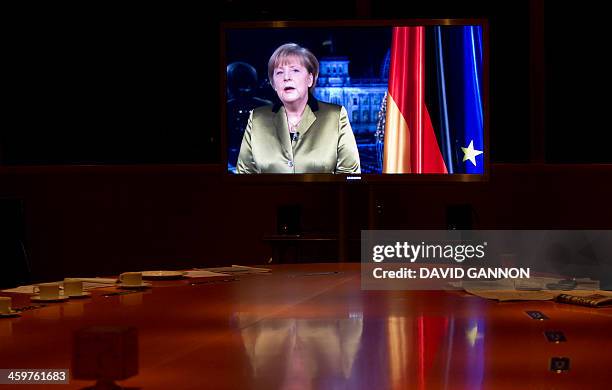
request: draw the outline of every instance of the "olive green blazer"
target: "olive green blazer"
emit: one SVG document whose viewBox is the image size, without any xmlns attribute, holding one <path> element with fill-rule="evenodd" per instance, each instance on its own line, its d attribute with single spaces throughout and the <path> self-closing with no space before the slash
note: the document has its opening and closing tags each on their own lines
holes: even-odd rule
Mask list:
<svg viewBox="0 0 612 390">
<path fill-rule="evenodd" d="M 242 141 L 237 164 L 237 174 L 262 173 L 360 173 L 360 161 L 356 142 L 345 108 L 339 105 L 320 102 L 310 97 L 297 130 L 298 138 L 292 141 L 287 124 L 285 109 L 280 105 L 259 107 L 251 111 Z"/>
</svg>

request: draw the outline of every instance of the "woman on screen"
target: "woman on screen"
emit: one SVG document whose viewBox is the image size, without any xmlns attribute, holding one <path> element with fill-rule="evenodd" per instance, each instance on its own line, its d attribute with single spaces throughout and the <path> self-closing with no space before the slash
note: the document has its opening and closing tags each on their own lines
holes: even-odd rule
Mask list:
<svg viewBox="0 0 612 390">
<path fill-rule="evenodd" d="M 345 107 L 318 101 L 312 95 L 319 72 L 319 63 L 315 56 L 308 50 L 294 43 L 288 43 L 277 48 L 270 58 L 268 64 L 268 74 L 271 85 L 280 99 L 280 104 L 255 108 L 250 114 L 242 141 L 237 164 L 237 174 L 259 173 L 360 173 L 360 160 L 355 139 Z"/>
</svg>

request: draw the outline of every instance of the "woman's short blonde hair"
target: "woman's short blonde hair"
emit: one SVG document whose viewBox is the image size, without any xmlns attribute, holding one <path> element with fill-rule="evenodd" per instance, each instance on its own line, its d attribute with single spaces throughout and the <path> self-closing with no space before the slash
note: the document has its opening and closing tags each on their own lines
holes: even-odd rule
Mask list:
<svg viewBox="0 0 612 390">
<path fill-rule="evenodd" d="M 288 57 L 297 57 L 301 63 L 307 70 L 307 71 L 313 75 L 313 83 L 309 90 L 312 94 L 316 85 L 319 73 L 319 62 L 311 51 L 294 43 L 288 43 L 282 45 L 276 49 L 270 58 L 268 64 L 268 77 L 271 84 L 274 88 L 273 79 L 274 70 L 280 65 L 287 60 Z"/>
</svg>

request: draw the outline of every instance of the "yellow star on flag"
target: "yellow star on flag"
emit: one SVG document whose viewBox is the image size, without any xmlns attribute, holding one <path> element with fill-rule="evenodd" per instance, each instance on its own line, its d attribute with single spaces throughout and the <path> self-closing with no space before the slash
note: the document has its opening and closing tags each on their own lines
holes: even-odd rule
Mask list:
<svg viewBox="0 0 612 390">
<path fill-rule="evenodd" d="M 472 140 L 467 148 L 461 147 L 462 150 L 464 154 L 463 160 L 461 161 L 465 162 L 466 160 L 470 160 L 474 166 L 477 166 L 476 162 L 475 157 L 483 153 L 483 151 L 478 150 L 474 149 L 473 144 L 473 140 Z"/>
</svg>

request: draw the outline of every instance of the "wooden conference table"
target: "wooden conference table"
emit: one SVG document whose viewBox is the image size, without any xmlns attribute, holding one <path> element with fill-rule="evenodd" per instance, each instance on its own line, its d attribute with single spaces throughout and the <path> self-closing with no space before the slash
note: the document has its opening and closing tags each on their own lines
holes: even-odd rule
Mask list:
<svg viewBox="0 0 612 390">
<path fill-rule="evenodd" d="M 457 292 L 403 291 L 361 291 L 359 264 L 306 264 L 273 266 L 271 274 L 239 276 L 239 280 L 199 284 L 197 280 L 158 281 L 147 291 L 103 298 L 112 288 L 94 291 L 90 299 L 51 304 L 39 309 L 23 312 L 20 318 L 0 319 L 0 368 L 70 368 L 73 331 L 86 326 L 103 325 L 132 326 L 138 328 L 139 358 L 139 375 L 117 383 L 127 387 L 149 389 L 513 389 L 608 389 L 612 376 L 612 308 L 594 309 L 550 302 L 521 302 L 499 303 Z M 552 357 L 570 358 L 570 370 L 559 373 L 549 370 Z M 546 330 L 564 331 L 567 342 L 551 343 L 543 336 Z M 67 385 L 55 385 L 51 388 L 82 388 L 94 382 L 73 380 Z M 539 310 L 550 318 L 544 321 L 532 320 L 525 310 Z M 15 307 L 30 304 L 27 296 L 13 294 Z M 19 385 L 19 389 L 40 388 L 46 385 Z"/>
</svg>

